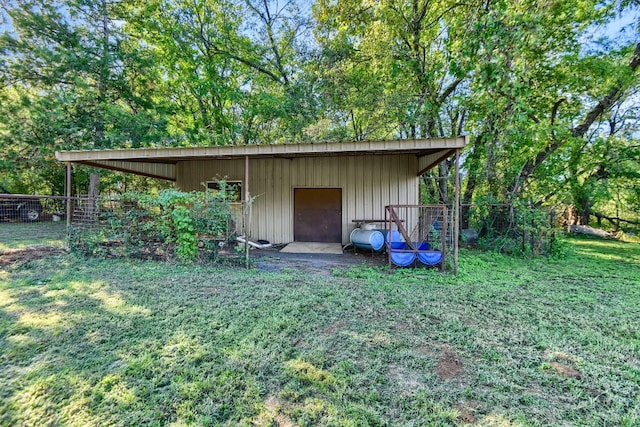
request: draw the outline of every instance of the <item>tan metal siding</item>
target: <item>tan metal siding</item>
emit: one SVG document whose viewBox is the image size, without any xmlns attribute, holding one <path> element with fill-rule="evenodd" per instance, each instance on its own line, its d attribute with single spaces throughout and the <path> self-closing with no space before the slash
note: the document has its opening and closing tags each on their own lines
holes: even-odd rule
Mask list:
<svg viewBox="0 0 640 427">
<path fill-rule="evenodd" d="M 365 156 L 321 157 L 284 159 L 267 158 L 250 160 L 250 174 L 249 191 L 254 198 L 251 221 L 251 238 L 256 239 L 266 239 L 274 243 L 287 243 L 293 240 L 293 188 L 341 188 L 343 201 L 342 212 L 342 244 L 348 243 L 350 233 L 354 226 L 352 219 L 384 219 L 384 205 L 393 204 L 416 204 L 418 200 L 418 178 L 415 173 L 418 162 L 414 155 L 371 155 Z M 200 184 L 215 178 L 226 178 L 230 180 L 244 180 L 244 160 L 235 160 L 216 160 L 179 162 L 176 169 L 178 187 L 186 191 L 199 190 L 205 188 Z"/>
<path fill-rule="evenodd" d="M 351 220 L 354 219 L 353 214 L 349 210 L 350 207 L 348 201 L 347 191 L 343 187 L 342 196 L 342 201 L 343 199 L 342 208 L 343 222 L 342 229 L 343 243 L 345 243 L 353 227 Z M 342 183 L 348 183 L 350 171 L 348 167 L 349 159 L 348 157 L 338 157 L 338 170 L 335 174 L 337 178 L 338 186 Z"/>
<path fill-rule="evenodd" d="M 442 157 L 442 153 L 440 152 L 435 152 L 435 153 L 427 155 L 420 157 L 418 164 L 418 171 L 427 169 L 435 166 L 438 159 Z"/>
<path fill-rule="evenodd" d="M 155 163 L 147 163 L 127 161 L 99 160 L 93 162 L 94 165 L 103 167 L 109 169 L 120 171 L 127 171 L 146 176 L 150 176 L 163 179 L 172 180 L 176 179 L 175 164 Z"/>
<path fill-rule="evenodd" d="M 372 216 L 376 218 L 384 218 L 384 209 L 381 205 L 382 195 L 384 191 L 381 180 L 382 162 L 382 156 L 374 156 L 372 160 L 371 186 L 372 192 L 371 196 Z"/>
<path fill-rule="evenodd" d="M 279 231 L 281 236 L 280 244 L 288 241 L 289 236 L 293 236 L 293 199 L 291 183 L 292 160 L 282 160 L 280 165 L 281 167 L 282 183 L 280 187 L 281 195 L 282 210 L 279 216 L 281 226 Z M 286 211 L 291 211 L 291 214 L 287 214 Z M 277 225 L 278 218 L 274 221 Z M 274 236 L 278 233 L 274 232 Z"/>
<path fill-rule="evenodd" d="M 184 191 L 199 191 L 204 189 L 202 184 L 208 181 L 219 179 L 224 179 L 236 181 L 240 181 L 244 180 L 244 162 L 242 159 L 234 160 L 219 161 L 221 160 L 202 161 L 188 161 L 176 163 L 176 183 L 179 188 Z"/>
<path fill-rule="evenodd" d="M 400 157 L 394 155 L 391 159 L 389 182 L 390 186 L 390 190 L 389 203 L 394 204 L 399 204 L 399 189 L 398 185 L 399 177 L 398 175 L 402 173 L 400 170 L 401 166 L 400 161 Z"/>
</svg>

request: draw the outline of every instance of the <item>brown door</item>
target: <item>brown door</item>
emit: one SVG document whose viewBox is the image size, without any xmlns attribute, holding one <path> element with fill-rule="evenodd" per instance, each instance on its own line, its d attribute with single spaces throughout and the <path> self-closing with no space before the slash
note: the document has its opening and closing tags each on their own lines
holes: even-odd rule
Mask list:
<svg viewBox="0 0 640 427">
<path fill-rule="evenodd" d="M 341 189 L 316 189 L 300 188 L 294 190 L 294 240 L 300 242 L 322 242 L 341 243 L 342 234 Z"/>
</svg>

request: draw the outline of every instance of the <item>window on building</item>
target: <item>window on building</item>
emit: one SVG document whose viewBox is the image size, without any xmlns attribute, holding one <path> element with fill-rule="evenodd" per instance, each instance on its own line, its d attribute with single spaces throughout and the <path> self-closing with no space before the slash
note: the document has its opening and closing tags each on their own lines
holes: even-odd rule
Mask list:
<svg viewBox="0 0 640 427">
<path fill-rule="evenodd" d="M 230 200 L 234 202 L 242 202 L 242 181 L 224 181 L 225 189 L 228 195 Z M 207 184 L 207 188 L 211 190 L 215 194 L 222 190 L 222 181 L 208 181 Z"/>
</svg>

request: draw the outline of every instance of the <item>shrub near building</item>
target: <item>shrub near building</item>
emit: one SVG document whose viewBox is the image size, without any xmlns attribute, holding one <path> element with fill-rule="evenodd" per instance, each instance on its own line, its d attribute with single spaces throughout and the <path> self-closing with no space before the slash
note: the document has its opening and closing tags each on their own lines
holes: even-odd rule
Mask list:
<svg viewBox="0 0 640 427">
<path fill-rule="evenodd" d="M 162 191 L 157 195 L 134 193 L 128 193 L 117 199 L 100 200 L 98 219 L 90 226 L 72 226 L 70 236 L 70 245 L 72 249 L 85 254 L 112 257 L 128 256 L 148 258 L 172 258 L 174 254 L 181 262 L 190 263 L 195 261 L 199 252 L 199 245 L 215 259 L 217 255 L 219 244 L 223 245 L 234 239 L 234 231 L 230 193 L 223 184 L 222 190 L 198 192 L 183 192 L 171 189 Z"/>
</svg>

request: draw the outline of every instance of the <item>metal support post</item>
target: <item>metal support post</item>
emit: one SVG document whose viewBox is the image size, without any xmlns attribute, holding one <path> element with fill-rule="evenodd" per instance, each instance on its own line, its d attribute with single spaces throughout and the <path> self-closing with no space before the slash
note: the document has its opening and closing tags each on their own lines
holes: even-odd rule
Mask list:
<svg viewBox="0 0 640 427">
<path fill-rule="evenodd" d="M 71 225 L 72 215 L 72 199 L 71 201 L 72 193 L 71 195 L 72 187 L 72 168 L 71 163 L 66 163 L 66 184 L 65 188 L 66 204 L 66 220 L 67 234 Z"/>
<path fill-rule="evenodd" d="M 245 233 L 245 241 L 244 245 L 245 253 L 245 267 L 248 268 L 249 266 L 249 244 L 248 244 L 250 237 L 250 206 L 249 177 L 249 156 L 245 156 L 245 175 L 244 179 L 245 197 L 244 223 Z"/>
<path fill-rule="evenodd" d="M 454 274 L 457 275 L 458 273 L 458 263 L 459 241 L 459 235 L 460 231 L 459 227 L 460 203 L 460 150 L 457 148 L 455 156 L 455 182 L 454 205 L 454 227 L 453 231 L 454 233 L 453 237 L 454 251 Z"/>
</svg>

